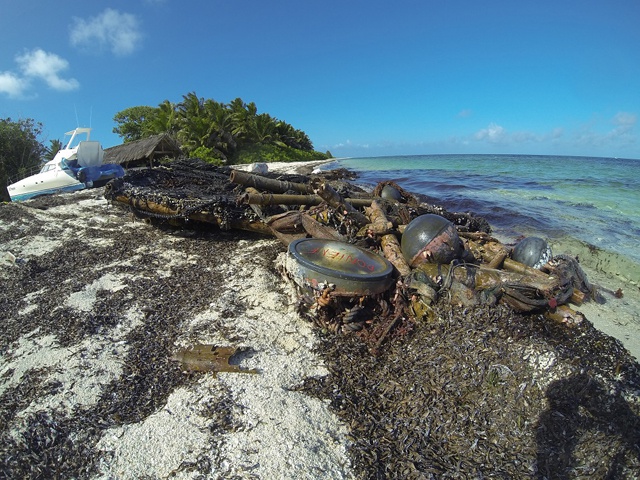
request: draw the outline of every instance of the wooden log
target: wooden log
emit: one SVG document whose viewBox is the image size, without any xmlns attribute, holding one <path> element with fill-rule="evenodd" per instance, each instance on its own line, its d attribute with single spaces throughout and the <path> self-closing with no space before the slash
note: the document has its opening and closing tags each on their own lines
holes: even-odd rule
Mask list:
<svg viewBox="0 0 640 480">
<path fill-rule="evenodd" d="M 484 232 L 467 232 L 459 231 L 458 234 L 460 237 L 476 241 L 485 241 L 498 242 L 498 240 L 492 237 L 488 234 Z"/>
<path fill-rule="evenodd" d="M 189 348 L 181 349 L 172 355 L 170 359 L 180 363 L 181 367 L 184 371 L 213 372 L 229 372 L 254 374 L 258 373 L 256 369 L 246 369 L 242 368 L 238 365 L 230 363 L 230 359 L 238 351 L 238 347 L 222 346 L 218 346 L 210 344 L 199 344 Z"/>
<path fill-rule="evenodd" d="M 574 289 L 573 292 L 572 296 L 570 297 L 569 302 L 575 305 L 579 306 L 583 303 L 585 299 L 587 294 L 577 289 Z"/>
<path fill-rule="evenodd" d="M 302 222 L 302 212 L 294 210 L 275 215 L 268 218 L 265 223 L 272 229 L 284 233 L 302 233 L 304 229 Z"/>
<path fill-rule="evenodd" d="M 502 251 L 494 256 L 492 260 L 488 263 L 487 267 L 491 269 L 498 269 L 502 267 L 505 259 L 506 259 L 508 255 L 508 251 Z"/>
<path fill-rule="evenodd" d="M 271 205 L 295 205 L 316 206 L 322 203 L 324 199 L 318 195 L 273 194 L 268 192 L 264 194 L 247 192 L 240 197 L 240 202 L 247 204 L 252 204 L 264 206 Z M 345 198 L 344 201 L 356 207 L 362 207 L 370 205 L 372 201 L 371 199 Z"/>
<path fill-rule="evenodd" d="M 387 234 L 381 237 L 381 243 L 384 255 L 389 261 L 398 271 L 403 276 L 407 276 L 411 274 L 411 269 L 404 257 L 401 251 L 401 247 L 396 236 L 392 234 Z"/>
<path fill-rule="evenodd" d="M 579 312 L 576 311 L 565 305 L 562 305 L 553 310 L 545 312 L 546 317 L 557 322 L 565 324 L 569 326 L 573 326 L 579 324 L 584 320 L 584 316 Z"/>
<path fill-rule="evenodd" d="M 306 238 L 306 233 L 294 234 L 290 234 L 282 233 L 276 230 L 272 230 L 272 233 L 280 242 L 286 246 L 288 246 L 292 241 L 303 238 Z"/>
<path fill-rule="evenodd" d="M 314 192 L 325 200 L 330 206 L 351 218 L 356 223 L 358 227 L 362 227 L 368 223 L 368 220 L 366 216 L 357 210 L 350 204 L 344 201 L 343 197 L 336 192 L 330 185 L 324 182 L 321 183 L 312 181 Z"/>
<path fill-rule="evenodd" d="M 301 213 L 301 222 L 306 232 L 310 235 L 315 238 L 335 240 L 343 241 L 345 240 L 344 236 L 334 229 L 323 224 L 305 213 Z"/>
<path fill-rule="evenodd" d="M 260 190 L 267 190 L 276 193 L 283 193 L 289 191 L 294 191 L 299 193 L 308 194 L 314 193 L 313 188 L 309 185 L 300 183 L 277 180 L 237 170 L 232 170 L 230 177 L 230 181 L 233 183 L 239 184 L 256 188 Z"/>
<path fill-rule="evenodd" d="M 362 230 L 366 230 L 366 232 L 370 232 L 376 235 L 387 235 L 393 228 L 393 223 L 388 220 L 384 212 L 377 201 L 372 201 L 370 207 L 365 208 L 365 212 L 371 223 L 363 227 Z M 366 236 L 364 234 L 360 236 Z"/>
</svg>

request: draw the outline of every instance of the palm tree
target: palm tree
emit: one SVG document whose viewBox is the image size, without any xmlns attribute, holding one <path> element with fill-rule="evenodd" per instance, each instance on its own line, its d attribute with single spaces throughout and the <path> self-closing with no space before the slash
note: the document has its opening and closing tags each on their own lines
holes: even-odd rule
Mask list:
<svg viewBox="0 0 640 480">
<path fill-rule="evenodd" d="M 251 137 L 255 129 L 255 125 L 257 113 L 257 108 L 254 102 L 247 104 L 243 102 L 240 98 L 235 98 L 229 105 L 233 124 L 232 133 L 235 136 L 238 143 L 245 143 L 253 141 Z"/>
<path fill-rule="evenodd" d="M 205 111 L 210 122 L 209 137 L 206 141 L 206 146 L 214 149 L 223 153 L 225 160 L 233 155 L 237 147 L 237 143 L 233 134 L 234 124 L 233 116 L 229 108 L 223 104 L 212 100 L 205 101 Z"/>
<path fill-rule="evenodd" d="M 266 145 L 272 143 L 276 140 L 276 131 L 274 119 L 269 114 L 263 113 L 264 114 L 257 115 L 252 126 L 251 137 L 255 143 Z"/>
<path fill-rule="evenodd" d="M 58 139 L 53 139 L 55 140 L 50 140 L 50 145 L 49 147 L 45 147 L 44 159 L 48 161 L 52 160 L 60 149 L 64 148 L 62 142 Z"/>
<path fill-rule="evenodd" d="M 155 110 L 153 115 L 150 115 L 150 117 L 144 125 L 144 136 L 148 136 L 166 133 L 175 136 L 179 128 L 177 109 L 177 105 L 165 99 Z"/>
<path fill-rule="evenodd" d="M 183 101 L 177 105 L 178 125 L 179 125 L 178 138 L 187 154 L 200 146 L 204 146 L 209 135 L 209 126 L 204 111 L 204 100 L 198 97 L 193 91 L 188 94 L 183 96 Z"/>
</svg>

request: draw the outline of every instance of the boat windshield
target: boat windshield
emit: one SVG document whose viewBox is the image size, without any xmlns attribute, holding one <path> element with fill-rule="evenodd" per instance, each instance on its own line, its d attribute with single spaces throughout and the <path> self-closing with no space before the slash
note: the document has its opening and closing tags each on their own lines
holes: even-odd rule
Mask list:
<svg viewBox="0 0 640 480">
<path fill-rule="evenodd" d="M 51 170 L 55 169 L 55 165 L 51 164 L 45 164 L 40 171 L 40 173 L 44 173 Z"/>
</svg>

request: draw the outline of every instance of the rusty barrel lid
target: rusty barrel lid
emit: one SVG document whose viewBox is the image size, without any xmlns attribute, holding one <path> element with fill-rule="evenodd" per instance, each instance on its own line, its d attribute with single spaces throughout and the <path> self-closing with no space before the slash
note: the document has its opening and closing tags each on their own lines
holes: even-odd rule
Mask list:
<svg viewBox="0 0 640 480">
<path fill-rule="evenodd" d="M 309 238 L 293 240 L 289 245 L 289 253 L 294 262 L 290 272 L 296 282 L 301 286 L 320 290 L 325 283 L 335 284 L 334 295 L 370 295 L 380 293 L 388 289 L 392 281 L 393 267 L 385 258 L 372 252 L 344 242 L 332 240 Z"/>
</svg>

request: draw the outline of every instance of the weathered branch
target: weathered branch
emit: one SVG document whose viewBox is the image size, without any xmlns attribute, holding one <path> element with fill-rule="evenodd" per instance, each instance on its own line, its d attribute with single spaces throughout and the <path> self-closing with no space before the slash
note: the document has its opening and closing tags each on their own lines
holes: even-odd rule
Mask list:
<svg viewBox="0 0 640 480">
<path fill-rule="evenodd" d="M 324 202 L 323 198 L 318 195 L 308 194 L 310 195 L 278 194 L 267 193 L 263 194 L 257 193 L 245 193 L 240 198 L 241 203 L 265 206 L 270 205 L 297 205 L 316 206 Z M 371 205 L 372 199 L 350 199 L 348 198 L 343 201 L 357 207 L 361 207 Z"/>
<path fill-rule="evenodd" d="M 402 253 L 400 244 L 396 236 L 392 234 L 388 234 L 381 237 L 381 243 L 384 255 L 390 263 L 392 263 L 402 276 L 408 276 L 411 272 L 411 268 L 407 263 Z"/>
<path fill-rule="evenodd" d="M 267 190 L 276 193 L 283 193 L 289 191 L 294 191 L 299 193 L 308 194 L 313 193 L 313 189 L 310 185 L 273 179 L 237 170 L 233 170 L 230 175 L 230 182 L 252 187 L 261 190 Z"/>
<path fill-rule="evenodd" d="M 358 227 L 362 227 L 368 223 L 368 220 L 366 216 L 357 210 L 350 204 L 345 201 L 342 196 L 335 191 L 331 186 L 326 183 L 312 182 L 315 193 L 321 197 L 332 207 L 340 211 L 348 216 L 355 221 Z"/>
</svg>

